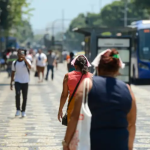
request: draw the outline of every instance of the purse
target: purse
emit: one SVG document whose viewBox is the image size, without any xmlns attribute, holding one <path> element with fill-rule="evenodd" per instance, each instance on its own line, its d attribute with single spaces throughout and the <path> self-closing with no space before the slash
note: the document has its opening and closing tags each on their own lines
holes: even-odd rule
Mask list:
<svg viewBox="0 0 150 150">
<path fill-rule="evenodd" d="M 72 95 L 69 102 L 68 101 L 67 110 L 65 114 L 62 119 L 62 125 L 67 126 L 68 122 L 68 118 L 67 120 L 68 117 L 67 112 L 69 108 L 69 106 L 72 100 L 77 89 L 83 76 L 83 73 L 77 85 L 76 86 Z"/>
<path fill-rule="evenodd" d="M 34 75 L 34 77 L 38 77 L 38 72 L 36 71 Z"/>
</svg>

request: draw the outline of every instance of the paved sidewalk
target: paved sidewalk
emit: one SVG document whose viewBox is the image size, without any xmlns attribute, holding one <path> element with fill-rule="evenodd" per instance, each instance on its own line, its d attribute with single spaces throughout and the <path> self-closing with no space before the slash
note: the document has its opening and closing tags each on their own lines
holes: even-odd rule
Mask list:
<svg viewBox="0 0 150 150">
<path fill-rule="evenodd" d="M 66 72 L 66 66 L 62 65 L 59 65 L 59 69 L 55 71 L 55 77 L 54 81 L 43 82 L 39 84 L 37 78 L 34 78 L 34 73 L 31 73 L 31 81 L 29 89 L 29 94 L 27 108 L 27 117 L 25 118 L 18 117 L 14 117 L 16 111 L 15 108 L 15 95 L 14 91 L 10 91 L 9 87 L 10 79 L 8 80 L 6 73 L 0 73 L 0 132 L 0 150 L 62 150 L 61 142 L 64 136 L 65 130 L 66 128 L 59 123 L 57 119 L 57 113 L 59 105 L 59 100 L 62 88 L 62 81 L 64 76 Z M 135 143 L 134 150 L 150 150 L 150 93 L 149 95 L 150 86 L 131 86 L 134 92 L 137 100 L 138 114 L 137 131 Z"/>
<path fill-rule="evenodd" d="M 43 83 L 38 83 L 38 79 L 33 77 L 35 73 L 31 73 L 31 82 L 29 88 L 29 94 L 27 108 L 27 117 L 25 118 L 18 117 L 14 117 L 16 111 L 15 108 L 15 96 L 14 92 L 10 91 L 9 88 L 10 79 L 8 80 L 6 73 L 0 73 L 0 130 L 1 131 L 0 138 L 0 150 L 58 150 L 62 149 L 61 142 L 64 137 L 65 130 L 66 128 L 59 123 L 57 119 L 57 113 L 59 105 L 59 100 L 62 88 L 62 80 L 65 73 L 65 66 L 61 65 L 59 70 L 55 71 L 55 77 L 54 81 L 47 81 L 49 82 L 44 81 Z"/>
</svg>

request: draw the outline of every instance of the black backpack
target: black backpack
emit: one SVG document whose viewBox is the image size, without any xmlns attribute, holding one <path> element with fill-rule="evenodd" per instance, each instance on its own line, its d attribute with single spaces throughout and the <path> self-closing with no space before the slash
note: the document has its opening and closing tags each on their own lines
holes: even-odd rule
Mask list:
<svg viewBox="0 0 150 150">
<path fill-rule="evenodd" d="M 25 64 L 25 65 L 29 74 L 30 74 L 30 71 L 25 61 L 24 60 Z M 16 67 L 16 64 L 18 60 L 16 60 L 14 64 L 14 67 Z"/>
</svg>

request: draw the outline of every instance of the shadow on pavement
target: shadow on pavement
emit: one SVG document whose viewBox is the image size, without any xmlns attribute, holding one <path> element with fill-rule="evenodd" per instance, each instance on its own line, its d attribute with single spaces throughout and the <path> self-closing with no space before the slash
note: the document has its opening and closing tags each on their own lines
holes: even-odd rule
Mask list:
<svg viewBox="0 0 150 150">
<path fill-rule="evenodd" d="M 0 84 L 0 86 L 10 86 L 10 84 Z"/>
<path fill-rule="evenodd" d="M 48 86 L 45 84 L 29 84 L 29 86 Z M 0 84 L 0 86 L 10 86 L 10 84 Z"/>
</svg>

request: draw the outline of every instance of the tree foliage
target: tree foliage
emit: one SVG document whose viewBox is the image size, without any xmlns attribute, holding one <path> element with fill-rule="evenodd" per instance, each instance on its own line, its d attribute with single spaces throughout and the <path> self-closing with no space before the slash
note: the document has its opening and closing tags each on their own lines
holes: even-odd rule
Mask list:
<svg viewBox="0 0 150 150">
<path fill-rule="evenodd" d="M 32 28 L 29 22 L 25 20 L 23 22 L 22 20 L 22 25 L 21 26 L 17 26 L 15 30 L 17 31 L 15 35 L 15 37 L 20 41 L 18 42 L 23 43 L 25 41 L 31 41 L 31 38 L 32 40 L 34 35 L 33 34 Z"/>
<path fill-rule="evenodd" d="M 78 27 L 78 28 L 91 27 L 111 27 L 113 28 L 124 27 L 124 16 L 125 4 L 125 0 L 121 0 L 123 1 L 116 1 L 112 3 L 107 5 L 102 9 L 100 13 L 96 14 L 90 13 L 84 14 L 80 14 L 74 19 L 72 21 L 69 28 L 66 33 L 66 42 L 69 49 L 81 49 L 81 42 L 84 40 L 83 35 L 76 33 L 70 32 L 70 29 Z M 144 8 L 144 5 L 149 5 L 150 1 L 150 0 L 143 0 L 145 1 L 139 0 L 134 0 L 129 3 L 128 4 L 127 15 L 128 13 L 128 25 L 132 24 L 131 23 L 131 22 L 139 20 L 149 19 L 149 15 L 147 10 L 145 9 L 137 9 L 139 4 L 144 3 L 143 6 Z"/>
<path fill-rule="evenodd" d="M 123 27 L 124 25 L 124 10 L 125 10 L 124 6 L 124 2 L 122 1 L 116 1 L 111 4 L 107 5 L 102 9 L 101 14 L 101 18 L 104 26 L 105 25 L 107 27 Z M 128 19 L 129 19 L 127 24 L 129 25 L 132 22 L 137 20 L 148 19 L 149 15 L 148 14 L 145 10 L 141 9 L 137 9 L 135 4 L 133 3 L 129 3 L 128 6 L 127 15 L 128 13 Z"/>
<path fill-rule="evenodd" d="M 27 15 L 31 13 L 29 12 L 33 9 L 28 9 L 28 8 L 30 4 L 30 3 L 27 2 L 27 0 L 0 0 L 0 13 L 1 11 L 0 20 L 0 25 L 2 29 L 7 30 L 8 30 L 17 25 L 20 25 L 22 22 L 22 17 L 24 14 Z"/>
<path fill-rule="evenodd" d="M 72 21 L 69 27 L 69 28 L 65 34 L 66 38 L 66 45 L 69 49 L 69 50 L 71 49 L 76 50 L 81 49 L 81 43 L 84 39 L 84 36 L 78 33 L 76 33 L 72 32 L 72 29 L 77 28 L 90 27 L 99 26 L 101 23 L 100 14 L 89 13 L 85 15 L 84 14 L 80 14 L 74 19 Z"/>
<path fill-rule="evenodd" d="M 144 8 L 150 10 L 150 0 L 133 0 L 135 4 L 138 8 Z"/>
</svg>

